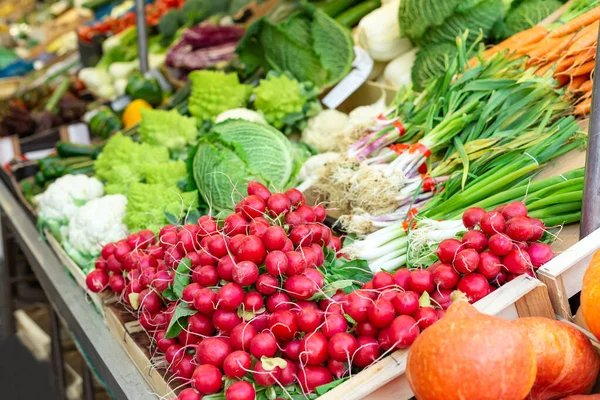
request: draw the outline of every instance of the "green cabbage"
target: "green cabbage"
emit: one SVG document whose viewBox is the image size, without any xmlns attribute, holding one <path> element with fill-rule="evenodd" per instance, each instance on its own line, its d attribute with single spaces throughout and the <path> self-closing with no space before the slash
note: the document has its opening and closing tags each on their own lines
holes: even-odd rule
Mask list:
<svg viewBox="0 0 600 400">
<path fill-rule="evenodd" d="M 452 42 L 441 42 L 428 45 L 421 49 L 418 53 L 412 69 L 412 80 L 413 84 L 417 90 L 421 90 L 425 88 L 428 82 L 443 74 L 448 68 L 456 57 L 458 52 L 457 45 Z"/>
<path fill-rule="evenodd" d="M 498 23 L 494 29 L 496 39 L 502 40 L 511 36 L 521 31 L 531 28 L 546 18 L 561 6 L 562 2 L 558 0 L 525 0 L 515 4 L 513 2 L 513 6 L 508 12 L 504 21 Z"/>
<path fill-rule="evenodd" d="M 459 0 L 401 0 L 399 10 L 399 24 L 402 36 L 407 37 L 414 42 L 419 41 L 430 27 L 442 25 L 446 19 L 452 15 L 461 1 Z"/>
<path fill-rule="evenodd" d="M 238 45 L 237 51 L 241 59 L 251 70 L 262 66 L 265 70 L 273 69 L 282 73 L 288 70 L 299 82 L 308 81 L 320 88 L 330 87 L 336 84 L 350 71 L 354 56 L 352 39 L 349 31 L 323 12 L 308 4 L 303 4 L 298 6 L 297 10 L 281 21 L 275 21 L 275 17 L 270 18 L 264 17 L 255 22 L 249 29 Z"/>
<path fill-rule="evenodd" d="M 142 117 L 138 130 L 142 142 L 152 145 L 166 146 L 170 150 L 180 150 L 191 144 L 195 143 L 198 132 L 195 120 L 192 118 L 183 116 L 175 110 L 170 111 L 149 109 L 142 109 L 141 113 Z"/>
<path fill-rule="evenodd" d="M 285 189 L 293 175 L 295 166 L 292 146 L 286 137 L 273 127 L 242 120 L 228 120 L 214 126 L 209 133 L 200 140 L 193 161 L 193 175 L 200 195 L 208 205 L 217 211 L 232 208 L 242 197 L 246 193 L 245 186 L 250 180 L 255 180 L 279 190 Z"/>
</svg>

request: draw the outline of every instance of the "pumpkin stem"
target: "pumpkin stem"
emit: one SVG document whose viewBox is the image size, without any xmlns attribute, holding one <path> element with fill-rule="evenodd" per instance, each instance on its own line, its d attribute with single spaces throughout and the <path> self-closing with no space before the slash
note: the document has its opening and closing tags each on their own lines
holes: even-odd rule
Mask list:
<svg viewBox="0 0 600 400">
<path fill-rule="evenodd" d="M 468 298 L 467 297 L 463 292 L 459 290 L 452 291 L 451 296 L 450 296 L 453 303 L 458 302 L 468 302 Z"/>
</svg>

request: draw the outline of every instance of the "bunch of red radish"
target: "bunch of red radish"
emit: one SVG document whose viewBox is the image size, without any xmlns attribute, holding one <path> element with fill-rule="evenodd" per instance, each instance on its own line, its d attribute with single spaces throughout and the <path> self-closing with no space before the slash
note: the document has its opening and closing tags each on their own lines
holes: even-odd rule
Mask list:
<svg viewBox="0 0 600 400">
<path fill-rule="evenodd" d="M 534 275 L 535 270 L 552 259 L 552 248 L 547 244 L 539 242 L 545 231 L 545 226 L 539 219 L 528 217 L 527 207 L 521 202 L 512 202 L 487 213 L 483 208 L 473 207 L 466 210 L 462 217 L 463 224 L 468 230 L 461 239 L 444 239 L 439 245 L 437 251 L 439 261 L 427 269 L 432 273 L 431 279 L 438 289 L 432 297 L 446 309 L 449 304 L 450 293 L 456 289 L 464 292 L 472 303 L 479 300 L 504 283 L 509 281 L 522 274 Z"/>
</svg>

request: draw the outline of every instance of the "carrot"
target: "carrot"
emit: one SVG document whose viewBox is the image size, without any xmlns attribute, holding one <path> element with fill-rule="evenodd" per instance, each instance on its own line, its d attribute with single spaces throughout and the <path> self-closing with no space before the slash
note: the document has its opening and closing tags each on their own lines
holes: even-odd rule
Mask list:
<svg viewBox="0 0 600 400">
<path fill-rule="evenodd" d="M 558 61 L 557 66 L 555 73 L 558 74 L 564 71 L 567 71 L 574 63 L 577 57 L 576 56 L 572 56 L 566 57 L 567 56 L 563 57 Z"/>
<path fill-rule="evenodd" d="M 590 112 L 592 99 L 593 98 L 589 97 L 582 102 L 577 105 L 573 113 L 576 115 L 582 115 L 587 114 Z"/>
<path fill-rule="evenodd" d="M 521 48 L 538 42 L 546 36 L 548 32 L 543 26 L 535 26 L 524 31 L 518 33 L 498 44 L 486 50 L 483 55 L 483 59 L 488 59 L 502 51 L 508 50 L 515 51 Z M 477 57 L 473 57 L 469 62 L 469 66 L 473 67 L 477 62 Z"/>
<path fill-rule="evenodd" d="M 600 25 L 600 21 L 596 21 L 591 25 L 583 29 L 580 33 L 579 38 L 572 43 L 569 47 L 567 54 L 572 55 L 596 45 L 598 37 L 598 29 Z"/>
<path fill-rule="evenodd" d="M 540 76 L 542 76 L 546 74 L 554 65 L 554 63 L 550 62 L 547 63 L 542 65 L 535 71 L 535 75 Z"/>
<path fill-rule="evenodd" d="M 595 67 L 595 60 L 591 60 L 573 69 L 570 73 L 573 76 L 587 75 L 593 71 Z"/>
<path fill-rule="evenodd" d="M 567 90 L 571 92 L 574 92 L 578 90 L 581 86 L 584 83 L 588 80 L 587 76 L 580 75 L 582 76 L 577 76 L 572 78 L 568 86 Z"/>
<path fill-rule="evenodd" d="M 590 79 L 585 82 L 579 87 L 579 91 L 584 93 L 591 92 L 593 85 L 593 81 Z"/>
<path fill-rule="evenodd" d="M 557 59 L 565 50 L 569 45 L 574 38 L 575 38 L 576 34 L 572 34 L 560 38 L 552 39 L 548 40 L 544 45 L 540 45 L 536 50 L 530 53 L 530 58 L 527 63 L 527 65 L 531 65 L 536 63 L 536 61 L 552 61 Z"/>
<path fill-rule="evenodd" d="M 597 7 L 577 17 L 558 28 L 557 28 L 550 32 L 548 36 L 552 38 L 559 37 L 569 34 L 574 32 L 599 20 L 600 18 L 600 7 Z"/>
<path fill-rule="evenodd" d="M 563 74 L 558 74 L 560 75 L 556 75 L 555 78 L 556 79 L 558 83 L 558 87 L 562 87 L 563 86 L 569 82 L 569 78 L 567 75 Z"/>
</svg>

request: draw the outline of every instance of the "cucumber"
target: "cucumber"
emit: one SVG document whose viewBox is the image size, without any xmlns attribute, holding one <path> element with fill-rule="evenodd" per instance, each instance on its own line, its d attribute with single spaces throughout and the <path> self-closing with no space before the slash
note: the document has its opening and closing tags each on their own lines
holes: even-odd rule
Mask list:
<svg viewBox="0 0 600 400">
<path fill-rule="evenodd" d="M 314 3 L 313 4 L 315 7 L 323 11 L 331 17 L 334 18 L 341 14 L 346 10 L 357 4 L 361 0 L 327 0 Z"/>
<path fill-rule="evenodd" d="M 89 145 L 74 144 L 69 142 L 59 141 L 56 145 L 56 149 L 59 156 L 64 158 L 73 157 L 87 157 L 96 158 L 99 153 L 99 149 L 97 146 Z"/>
<path fill-rule="evenodd" d="M 335 20 L 342 25 L 351 28 L 357 24 L 362 18 L 372 11 L 380 7 L 382 2 L 379 0 L 370 0 L 361 3 L 345 11 L 341 14 L 336 17 Z"/>
</svg>

